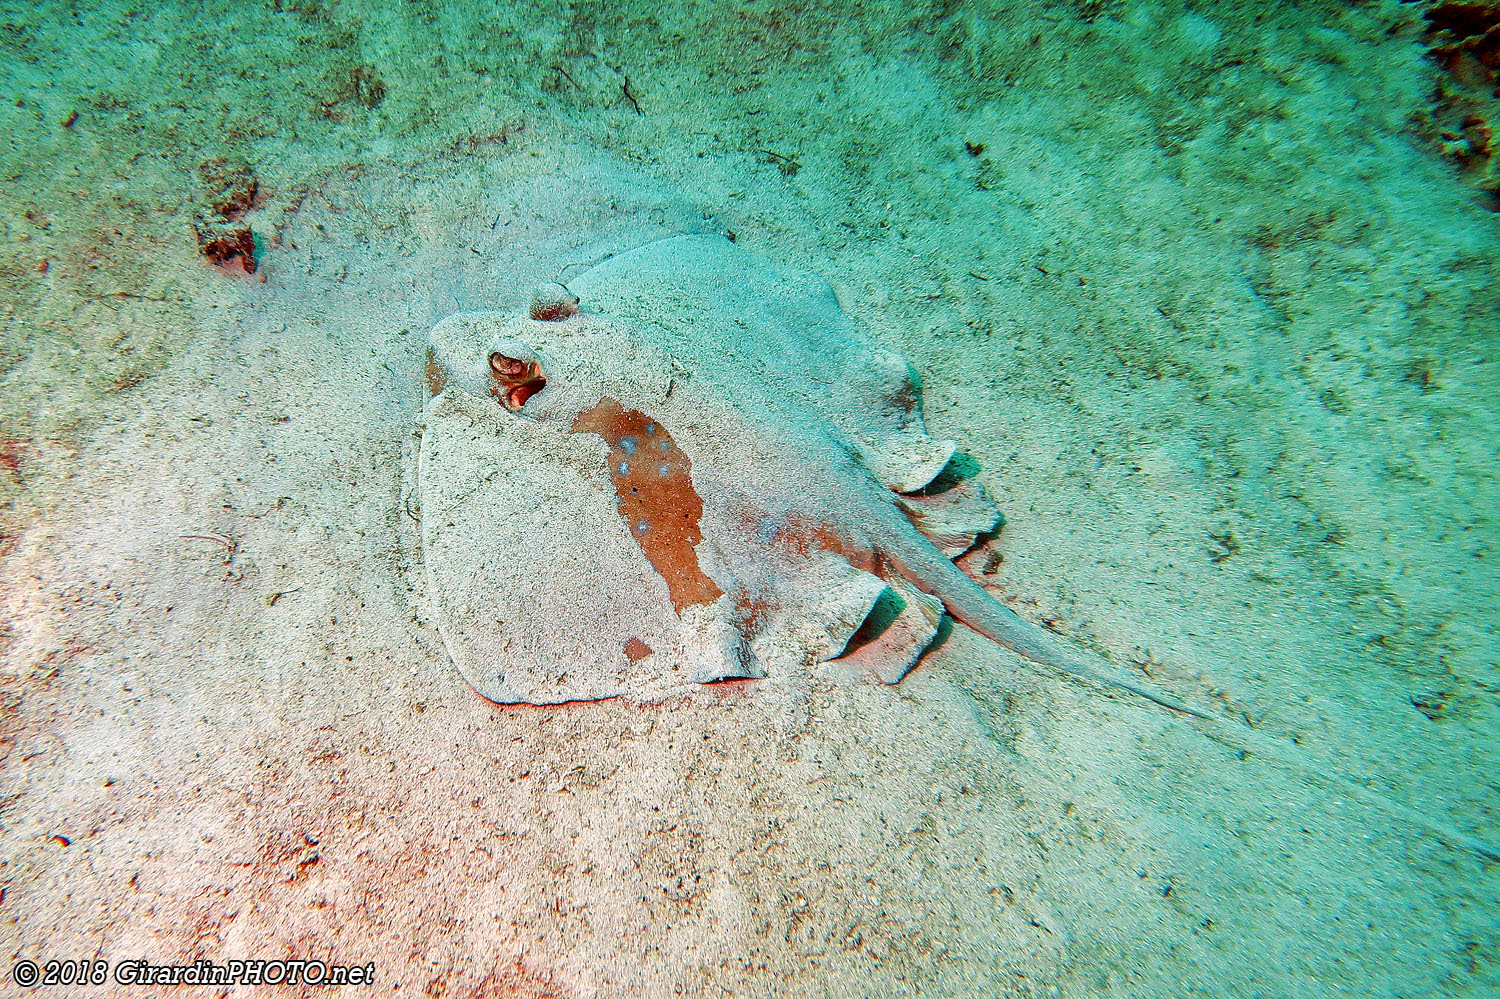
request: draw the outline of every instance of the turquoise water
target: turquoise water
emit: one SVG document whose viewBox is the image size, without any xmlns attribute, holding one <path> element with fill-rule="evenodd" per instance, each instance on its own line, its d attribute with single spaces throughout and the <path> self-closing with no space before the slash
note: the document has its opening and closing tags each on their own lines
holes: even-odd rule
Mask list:
<svg viewBox="0 0 1500 999">
<path fill-rule="evenodd" d="M 285 956 L 375 966 L 375 989 L 437 995 L 1484 996 L 1497 991 L 1497 826 L 1496 265 L 1493 72 L 1478 38 L 1490 14 L 1431 4 L 1306 4 L 1284 9 L 1109 3 L 784 6 L 756 4 L 428 8 L 340 3 L 8 8 L 3 18 L 0 361 L 1 911 L 6 960 L 145 957 L 159 964 Z M 965 452 L 1006 525 L 961 565 L 1020 617 L 1214 717 L 1205 724 L 1030 664 L 958 624 L 895 686 L 828 666 L 680 692 L 665 700 L 501 707 L 477 696 L 448 659 L 424 562 L 417 472 L 428 330 L 457 309 L 522 310 L 536 281 L 571 280 L 610 255 L 682 232 L 722 233 L 758 256 L 822 276 L 861 332 L 920 374 L 926 429 Z M 590 536 L 558 517 L 554 559 L 597 557 Z M 818 385 L 819 371 L 766 368 L 768 384 Z M 515 583 L 548 594 L 549 560 Z"/>
</svg>

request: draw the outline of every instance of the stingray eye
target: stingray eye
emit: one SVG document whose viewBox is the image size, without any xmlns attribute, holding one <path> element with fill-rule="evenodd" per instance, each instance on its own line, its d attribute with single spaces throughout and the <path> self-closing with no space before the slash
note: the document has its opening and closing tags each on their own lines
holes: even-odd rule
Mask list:
<svg viewBox="0 0 1500 999">
<path fill-rule="evenodd" d="M 495 383 L 490 392 L 512 413 L 522 409 L 531 397 L 542 391 L 546 384 L 546 379 L 539 362 L 534 359 L 514 358 L 497 351 L 490 354 L 489 361 L 490 372 Z"/>
<path fill-rule="evenodd" d="M 499 352 L 492 353 L 489 360 L 491 369 L 496 378 L 512 378 L 524 374 L 527 366 L 526 362 L 520 359 L 507 357 Z"/>
</svg>

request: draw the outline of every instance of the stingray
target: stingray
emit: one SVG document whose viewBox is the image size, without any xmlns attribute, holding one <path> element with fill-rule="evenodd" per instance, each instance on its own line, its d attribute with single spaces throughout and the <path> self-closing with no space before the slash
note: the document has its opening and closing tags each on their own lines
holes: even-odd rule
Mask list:
<svg viewBox="0 0 1500 999">
<path fill-rule="evenodd" d="M 952 561 L 999 526 L 1002 517 L 976 477 L 961 474 L 955 443 L 929 436 L 921 416 L 919 380 L 904 359 L 861 334 L 822 278 L 763 259 L 718 236 L 676 236 L 610 257 L 563 285 L 541 285 L 523 313 L 461 312 L 439 322 L 430 333 L 417 479 L 427 590 L 447 653 L 473 689 L 494 702 L 543 705 L 621 697 L 653 702 L 700 684 L 735 678 L 788 677 L 808 665 L 832 660 L 897 684 L 935 639 L 944 613 L 1026 659 L 1163 706 L 1217 739 L 1270 757 L 1314 783 L 1385 809 L 1454 846 L 1497 861 L 1499 848 L 1329 770 L 1278 740 L 1190 705 L 1143 682 L 1104 658 L 1018 617 Z"/>
<path fill-rule="evenodd" d="M 478 691 L 495 702 L 547 704 L 621 696 L 652 700 L 691 683 L 785 674 L 803 664 L 838 658 L 894 684 L 937 636 L 942 612 L 1029 659 L 1191 714 L 1201 713 L 1018 617 L 952 562 L 1001 521 L 978 480 L 953 475 L 956 446 L 924 431 L 917 378 L 904 358 L 873 343 L 854 326 L 823 279 L 767 261 L 718 236 L 678 236 L 612 257 L 563 286 L 542 286 L 523 315 L 463 312 L 443 320 L 431 333 L 420 479 L 424 553 L 440 631 L 454 664 Z"/>
</svg>

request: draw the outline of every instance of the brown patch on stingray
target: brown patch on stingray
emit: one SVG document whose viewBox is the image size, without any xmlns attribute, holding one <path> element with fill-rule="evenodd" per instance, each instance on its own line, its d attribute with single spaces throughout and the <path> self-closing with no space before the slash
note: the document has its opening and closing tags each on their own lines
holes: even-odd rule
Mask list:
<svg viewBox="0 0 1500 999">
<path fill-rule="evenodd" d="M 690 479 L 691 462 L 661 425 L 638 410 L 625 411 L 617 400 L 607 397 L 575 419 L 571 432 L 599 434 L 610 447 L 609 472 L 617 494 L 619 514 L 647 559 L 666 582 L 674 608 L 680 614 L 686 607 L 714 602 L 724 592 L 701 570 L 695 547 L 702 539 L 699 523 L 704 506 Z"/>
<path fill-rule="evenodd" d="M 425 367 L 425 376 L 429 397 L 436 396 L 442 392 L 446 385 L 446 377 L 436 359 L 435 351 L 430 346 L 427 351 Z"/>
<path fill-rule="evenodd" d="M 632 637 L 624 644 L 623 651 L 628 660 L 632 663 L 636 663 L 652 654 L 654 650 L 646 643 L 638 637 Z"/>
<path fill-rule="evenodd" d="M 829 552 L 842 557 L 857 569 L 884 579 L 888 577 L 894 569 L 887 558 L 871 544 L 849 536 L 847 532 L 841 532 L 832 524 L 797 512 L 788 515 L 772 537 L 772 542 L 786 553 L 807 557 L 818 551 Z"/>
<path fill-rule="evenodd" d="M 748 670 L 753 666 L 754 658 L 750 643 L 760 634 L 762 620 L 773 609 L 773 604 L 763 595 L 755 595 L 740 587 L 733 595 L 731 621 L 738 638 L 734 652 L 742 667 Z"/>
<path fill-rule="evenodd" d="M 761 538 L 784 556 L 805 559 L 823 551 L 842 557 L 854 567 L 884 579 L 897 570 L 896 565 L 867 538 L 857 537 L 850 531 L 838 529 L 832 522 L 799 512 L 776 516 L 753 504 L 738 501 L 730 505 L 728 512 L 732 524 L 748 535 Z"/>
</svg>

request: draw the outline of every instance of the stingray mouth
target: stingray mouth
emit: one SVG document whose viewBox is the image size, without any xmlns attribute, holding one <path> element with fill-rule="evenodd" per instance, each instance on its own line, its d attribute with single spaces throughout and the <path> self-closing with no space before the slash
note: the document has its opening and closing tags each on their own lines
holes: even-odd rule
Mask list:
<svg viewBox="0 0 1500 999">
<path fill-rule="evenodd" d="M 489 355 L 489 365 L 491 376 L 495 383 L 490 392 L 511 412 L 519 412 L 530 399 L 545 388 L 547 382 L 539 362 L 534 359 L 514 358 L 497 351 Z"/>
</svg>

